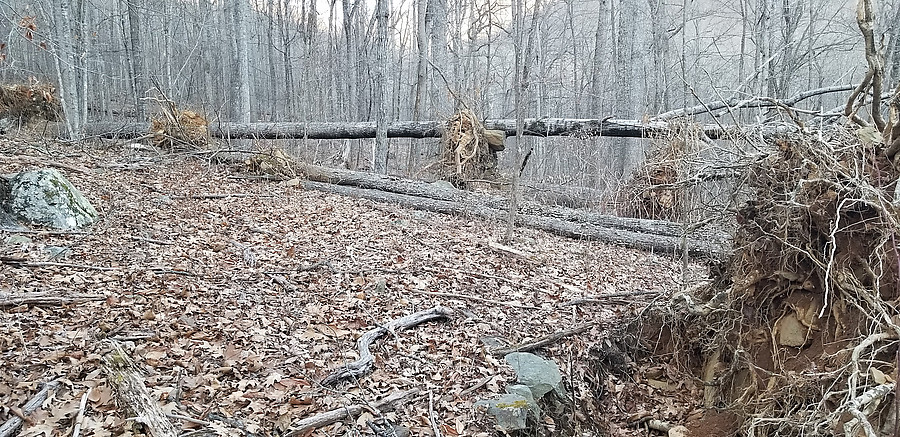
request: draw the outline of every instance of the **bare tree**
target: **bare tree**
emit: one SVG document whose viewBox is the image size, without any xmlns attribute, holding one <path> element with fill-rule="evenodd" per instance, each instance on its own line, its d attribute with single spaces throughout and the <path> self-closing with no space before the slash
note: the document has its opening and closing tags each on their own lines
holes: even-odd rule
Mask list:
<svg viewBox="0 0 900 437">
<path fill-rule="evenodd" d="M 376 41 L 375 94 L 375 101 L 376 137 L 373 147 L 372 168 L 375 173 L 387 174 L 388 156 L 387 121 L 387 106 L 386 80 L 387 58 L 388 26 L 389 13 L 387 4 L 387 0 L 377 0 L 375 13 L 376 17 L 377 36 Z"/>
</svg>

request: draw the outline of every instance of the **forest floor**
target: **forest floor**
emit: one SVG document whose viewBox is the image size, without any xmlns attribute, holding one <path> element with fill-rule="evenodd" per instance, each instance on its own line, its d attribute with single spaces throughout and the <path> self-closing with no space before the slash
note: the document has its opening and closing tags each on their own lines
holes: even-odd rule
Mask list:
<svg viewBox="0 0 900 437">
<path fill-rule="evenodd" d="M 156 156 L 152 152 L 99 144 L 77 146 L 5 139 L 0 144 L 0 174 L 56 164 L 101 212 L 101 219 L 84 233 L 0 233 L 0 255 L 18 262 L 0 262 L 0 423 L 13 416 L 46 380 L 62 380 L 62 387 L 30 419 L 21 436 L 70 435 L 83 393 L 92 388 L 81 435 L 140 435 L 116 400 L 100 369 L 105 338 L 117 338 L 145 373 L 145 384 L 168 412 L 260 435 L 278 435 L 304 417 L 417 387 L 419 395 L 403 400 L 387 417 L 417 436 L 433 435 L 435 426 L 446 436 L 495 434 L 490 421 L 473 404 L 500 394 L 515 376 L 503 359 L 488 354 L 484 340 L 498 338 L 512 344 L 593 322 L 593 329 L 561 340 L 539 352 L 559 364 L 571 398 L 562 414 L 539 425 L 546 433 L 562 426 L 583 435 L 661 435 L 640 425 L 650 418 L 682 423 L 699 417 L 702 397 L 694 381 L 666 381 L 667 364 L 636 369 L 630 378 L 597 381 L 597 344 L 609 337 L 611 328 L 632 320 L 652 299 L 683 288 L 683 278 L 702 279 L 705 270 L 692 265 L 686 275 L 680 259 L 592 242 L 572 240 L 529 229 L 516 229 L 513 247 L 525 255 L 516 257 L 493 245 L 505 232 L 503 224 L 425 212 L 306 190 L 291 184 L 234 178 L 237 170 L 190 156 Z M 318 382 L 331 371 L 356 358 L 355 338 L 374 326 L 439 304 L 453 309 L 454 316 L 386 336 L 374 344 L 375 371 L 355 383 L 328 390 Z M 58 296 L 90 295 L 102 300 L 62 305 L 6 305 L 7 301 L 36 291 Z M 365 423 L 372 413 L 317 429 L 314 435 L 371 434 Z M 622 292 L 653 292 L 649 294 L 571 305 L 576 298 Z M 179 419 L 178 424 L 186 432 L 201 425 Z"/>
</svg>

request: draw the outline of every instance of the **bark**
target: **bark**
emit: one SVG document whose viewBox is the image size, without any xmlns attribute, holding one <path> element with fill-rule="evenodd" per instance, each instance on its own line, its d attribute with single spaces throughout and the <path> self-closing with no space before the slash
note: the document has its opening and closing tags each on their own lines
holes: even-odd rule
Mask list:
<svg viewBox="0 0 900 437">
<path fill-rule="evenodd" d="M 245 139 L 295 139 L 299 138 L 318 139 L 353 139 L 376 138 L 376 122 L 312 122 L 308 123 L 278 122 L 274 123 L 221 123 L 210 127 L 212 137 L 220 138 Z M 644 122 L 637 120 L 605 119 L 568 119 L 547 118 L 543 119 L 525 119 L 523 129 L 523 135 L 543 137 L 567 135 L 581 137 L 603 136 L 640 138 L 666 134 L 670 131 L 666 122 Z M 433 138 L 442 136 L 443 122 L 435 121 L 400 121 L 387 124 L 387 137 L 424 138 Z M 146 135 L 149 131 L 149 123 L 93 123 L 85 126 L 85 133 L 90 136 L 98 136 L 108 138 L 135 138 Z M 486 129 L 503 130 L 506 136 L 516 136 L 516 120 L 498 119 L 484 122 Z M 706 125 L 701 128 L 709 138 L 724 138 L 741 129 L 725 130 L 717 126 Z"/>
<path fill-rule="evenodd" d="M 520 202 L 517 209 L 516 224 L 572 238 L 601 241 L 627 247 L 671 253 L 681 252 L 686 246 L 689 254 L 706 256 L 718 260 L 727 254 L 727 236 L 719 234 L 691 235 L 689 239 L 684 237 L 684 229 L 681 225 L 670 222 L 627 218 L 590 213 L 562 207 L 542 205 L 532 202 Z M 507 197 L 478 194 L 402 179 L 356 172 L 340 171 L 318 167 L 307 167 L 307 175 L 313 181 L 305 182 L 305 188 L 393 204 L 411 208 L 454 215 L 465 215 L 500 221 L 507 217 L 509 204 Z"/>
<path fill-rule="evenodd" d="M 236 69 L 234 81 L 234 91 L 237 95 L 234 101 L 233 113 L 234 119 L 247 123 L 251 120 L 251 91 L 248 41 L 249 37 L 249 32 L 247 20 L 249 19 L 249 3 L 245 0 L 234 0 L 232 21 L 234 26 L 234 34 L 236 49 Z"/>
</svg>

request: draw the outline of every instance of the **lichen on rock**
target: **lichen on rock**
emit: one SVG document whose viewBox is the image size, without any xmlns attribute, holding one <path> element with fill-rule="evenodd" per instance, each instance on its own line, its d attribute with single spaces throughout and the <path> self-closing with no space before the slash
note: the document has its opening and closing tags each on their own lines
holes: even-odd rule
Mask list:
<svg viewBox="0 0 900 437">
<path fill-rule="evenodd" d="M 9 180 L 7 193 L 2 193 L 3 202 L 10 212 L 18 218 L 31 224 L 49 227 L 54 229 L 71 230 L 92 224 L 98 216 L 97 211 L 79 190 L 72 185 L 60 172 L 54 169 L 41 169 L 22 172 L 13 176 Z"/>
</svg>

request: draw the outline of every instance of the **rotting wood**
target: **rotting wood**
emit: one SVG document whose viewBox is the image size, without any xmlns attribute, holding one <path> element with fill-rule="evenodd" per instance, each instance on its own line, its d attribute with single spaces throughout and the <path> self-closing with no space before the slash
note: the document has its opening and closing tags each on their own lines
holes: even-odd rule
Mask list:
<svg viewBox="0 0 900 437">
<path fill-rule="evenodd" d="M 103 356 L 103 367 L 108 385 L 114 389 L 120 405 L 124 406 L 131 411 L 127 414 L 146 427 L 148 434 L 154 437 L 177 437 L 178 433 L 173 425 L 144 384 L 143 379 L 130 358 L 121 347 L 118 342 L 106 340 L 113 349 Z"/>
<path fill-rule="evenodd" d="M 354 139 L 375 138 L 375 122 L 278 122 L 238 123 L 226 122 L 210 126 L 210 136 L 217 138 L 246 139 Z M 584 119 L 543 118 L 524 120 L 524 135 L 544 137 L 551 136 L 566 136 L 589 137 L 599 136 L 640 138 L 662 135 L 669 132 L 669 124 L 665 122 L 643 122 L 639 120 L 613 119 Z M 444 121 L 398 121 L 387 124 L 387 136 L 393 138 L 437 138 L 443 135 Z M 106 138 L 134 138 L 145 136 L 151 129 L 150 123 L 106 123 L 89 123 L 84 127 L 85 135 Z M 515 119 L 494 119 L 483 122 L 484 129 L 500 131 L 507 137 L 515 136 Z M 700 128 L 710 138 L 726 138 L 733 129 L 723 129 L 717 125 L 705 125 Z M 734 127 L 733 132 L 740 132 L 742 128 Z"/>
<path fill-rule="evenodd" d="M 51 381 L 43 384 L 41 390 L 25 404 L 22 410 L 22 418 L 15 414 L 0 426 L 0 437 L 10 437 L 16 434 L 24 422 L 27 417 L 41 407 L 48 397 L 50 392 L 56 390 L 60 384 L 58 381 Z"/>
<path fill-rule="evenodd" d="M 520 343 L 510 346 L 491 350 L 490 353 L 495 356 L 504 356 L 510 353 L 517 352 L 530 352 L 557 342 L 564 338 L 582 333 L 597 325 L 597 323 L 587 323 L 568 330 L 550 334 L 535 340 Z"/>
<path fill-rule="evenodd" d="M 357 340 L 357 347 L 359 354 L 359 359 L 341 366 L 323 380 L 322 384 L 326 386 L 334 386 L 343 381 L 354 380 L 371 371 L 374 365 L 374 357 L 369 348 L 373 342 L 388 332 L 394 332 L 399 329 L 407 329 L 429 321 L 446 318 L 452 314 L 452 310 L 441 306 L 437 306 L 430 309 L 414 313 L 388 322 L 383 325 L 368 331 Z"/>
<path fill-rule="evenodd" d="M 63 305 L 76 304 L 93 301 L 103 301 L 108 297 L 101 295 L 93 295 L 83 294 L 66 296 L 62 296 L 45 292 L 38 293 L 28 293 L 21 295 L 13 296 L 5 294 L 0 294 L 0 307 L 14 307 L 22 305 Z"/>
<path fill-rule="evenodd" d="M 418 389 L 413 389 L 405 391 L 396 392 L 380 400 L 364 406 L 359 404 L 335 409 L 306 418 L 294 423 L 284 437 L 289 437 L 305 435 L 314 430 L 345 419 L 351 416 L 356 416 L 360 414 L 369 407 L 375 408 L 380 411 L 384 411 L 398 401 L 417 395 L 421 391 Z"/>
<path fill-rule="evenodd" d="M 524 214 L 520 213 L 516 217 L 517 225 L 545 231 L 566 237 L 584 240 L 593 240 L 626 247 L 666 253 L 680 253 L 685 246 L 690 255 L 706 257 L 714 259 L 723 259 L 729 251 L 722 243 L 712 239 L 687 239 L 685 243 L 680 236 L 674 236 L 637 232 L 629 230 L 598 226 L 593 224 L 572 222 L 557 218 Z M 506 212 L 483 204 L 439 200 L 397 193 L 317 182 L 305 181 L 304 188 L 347 196 L 394 204 L 405 207 L 452 215 L 473 216 L 489 220 L 502 220 Z M 623 224 L 635 219 L 622 219 Z"/>
</svg>

